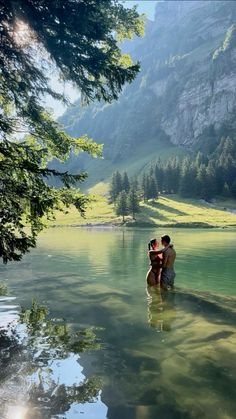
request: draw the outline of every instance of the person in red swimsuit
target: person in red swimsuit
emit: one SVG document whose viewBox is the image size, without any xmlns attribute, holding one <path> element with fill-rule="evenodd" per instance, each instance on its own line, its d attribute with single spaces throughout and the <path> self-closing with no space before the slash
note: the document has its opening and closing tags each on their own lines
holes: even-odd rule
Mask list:
<svg viewBox="0 0 236 419">
<path fill-rule="evenodd" d="M 160 283 L 160 274 L 162 263 L 162 256 L 163 250 L 158 250 L 159 244 L 159 243 L 156 239 L 152 239 L 148 244 L 148 255 L 150 260 L 150 264 L 151 266 L 146 276 L 147 284 L 151 286 L 156 285 Z"/>
</svg>

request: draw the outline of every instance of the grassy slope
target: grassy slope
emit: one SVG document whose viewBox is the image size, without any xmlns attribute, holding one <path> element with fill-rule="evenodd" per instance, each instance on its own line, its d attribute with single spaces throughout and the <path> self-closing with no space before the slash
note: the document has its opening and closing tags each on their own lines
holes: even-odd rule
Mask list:
<svg viewBox="0 0 236 419">
<path fill-rule="evenodd" d="M 236 226 L 236 214 L 231 213 L 224 210 L 223 206 L 229 208 L 233 208 L 233 204 L 232 199 L 227 207 L 227 200 L 218 203 L 216 208 L 211 207 L 197 200 L 185 200 L 181 199 L 176 196 L 170 196 L 161 196 L 158 200 L 145 204 L 141 203 L 141 211 L 137 217 L 136 226 L 157 226 L 198 227 L 223 227 Z M 76 210 L 72 209 L 67 216 L 61 213 L 57 214 L 56 220 L 48 224 L 50 225 L 65 225 L 108 224 L 121 224 L 121 217 L 117 217 L 114 212 L 114 206 L 108 204 L 106 199 L 102 197 L 97 197 L 91 208 L 87 212 L 86 219 L 81 218 Z M 127 217 L 128 225 L 134 225 L 130 217 Z M 236 201 L 234 201 L 234 208 L 236 208 Z"/>
<path fill-rule="evenodd" d="M 132 177 L 138 174 L 139 176 L 142 172 L 146 172 L 151 164 L 156 161 L 160 157 L 164 161 L 170 157 L 177 156 L 181 157 L 186 154 L 186 150 L 182 147 L 176 146 L 157 139 L 147 139 L 140 145 L 135 147 L 131 155 L 127 156 L 127 159 L 115 162 L 111 162 L 105 159 L 103 160 L 98 159 L 98 160 L 91 159 L 89 163 L 86 167 L 86 171 L 88 172 L 89 176 L 85 183 L 86 188 L 92 193 L 96 194 L 103 195 L 107 192 L 109 183 L 112 175 L 116 170 L 122 172 L 127 171 L 128 175 Z"/>
</svg>

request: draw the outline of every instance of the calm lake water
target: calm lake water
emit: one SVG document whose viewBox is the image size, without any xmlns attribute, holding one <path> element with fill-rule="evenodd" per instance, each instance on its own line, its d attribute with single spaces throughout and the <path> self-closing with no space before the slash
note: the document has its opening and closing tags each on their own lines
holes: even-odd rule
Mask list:
<svg viewBox="0 0 236 419">
<path fill-rule="evenodd" d="M 0 311 L 0 419 L 76 418 L 91 419 L 185 419 L 189 418 L 224 419 L 235 418 L 236 406 L 236 327 L 236 250 L 236 231 L 173 230 L 169 232 L 173 238 L 177 253 L 176 270 L 176 292 L 161 294 L 157 288 L 146 290 L 145 276 L 148 266 L 146 245 L 150 238 L 159 236 L 166 232 L 146 230 L 91 230 L 71 228 L 49 230 L 41 235 L 38 248 L 25 257 L 22 262 L 0 267 L 1 284 Z"/>
</svg>

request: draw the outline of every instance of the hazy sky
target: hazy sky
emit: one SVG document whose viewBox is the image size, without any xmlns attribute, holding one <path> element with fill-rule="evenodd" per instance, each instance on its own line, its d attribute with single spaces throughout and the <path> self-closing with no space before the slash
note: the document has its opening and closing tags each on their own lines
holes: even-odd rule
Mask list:
<svg viewBox="0 0 236 419">
<path fill-rule="evenodd" d="M 148 18 L 153 20 L 155 12 L 155 6 L 157 2 L 157 0 L 128 0 L 130 1 L 125 1 L 125 5 L 126 3 L 127 7 L 131 7 L 134 5 L 138 5 L 138 11 L 141 13 L 146 13 L 148 17 Z"/>
<path fill-rule="evenodd" d="M 130 0 L 124 2 L 126 7 L 131 7 L 137 4 L 139 13 L 146 13 L 149 19 L 154 19 L 155 6 L 157 2 L 156 0 Z M 79 92 L 73 87 L 67 83 L 65 86 L 59 83 L 56 77 L 52 77 L 51 82 L 53 88 L 60 92 L 64 91 L 71 101 L 74 102 L 79 96 Z M 63 114 L 66 109 L 60 102 L 56 101 L 49 97 L 48 96 L 45 100 L 46 107 L 52 109 L 53 113 L 56 118 Z"/>
</svg>

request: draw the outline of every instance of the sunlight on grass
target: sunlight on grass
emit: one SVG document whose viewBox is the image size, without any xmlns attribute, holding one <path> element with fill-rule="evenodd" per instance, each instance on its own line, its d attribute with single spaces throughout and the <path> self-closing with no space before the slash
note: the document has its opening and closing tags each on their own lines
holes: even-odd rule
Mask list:
<svg viewBox="0 0 236 419">
<path fill-rule="evenodd" d="M 174 195 L 169 196 L 162 196 L 157 200 L 146 203 L 141 203 L 141 212 L 137 215 L 137 219 L 135 223 L 130 223 L 132 217 L 125 217 L 130 226 L 154 226 L 205 227 L 219 227 L 236 226 L 236 214 L 231 213 L 223 209 L 221 201 L 216 208 L 197 200 L 184 200 Z M 95 196 L 94 201 L 88 209 L 86 213 L 86 218 L 82 218 L 75 208 L 71 209 L 67 215 L 60 213 L 56 213 L 56 220 L 47 224 L 52 225 L 101 225 L 118 225 L 122 224 L 121 217 L 116 217 L 113 205 L 108 203 L 106 198 L 99 196 Z M 225 208 L 236 208 L 236 203 L 231 200 L 229 206 L 226 199 L 224 203 Z M 101 183 L 100 187 L 106 186 Z"/>
<path fill-rule="evenodd" d="M 141 205 L 143 209 L 140 218 L 148 218 L 157 225 L 176 225 L 187 224 L 191 225 L 201 223 L 212 226 L 225 226 L 236 225 L 236 215 L 223 210 L 222 209 L 214 208 L 197 200 L 181 200 L 177 196 L 173 197 L 161 197 L 156 201 Z"/>
<path fill-rule="evenodd" d="M 95 224 L 99 224 L 114 223 L 116 224 L 121 222 L 121 218 L 116 216 L 115 214 L 113 205 L 108 204 L 108 202 L 106 198 L 96 196 L 93 201 L 90 205 L 86 212 L 86 218 L 81 217 L 77 210 L 74 207 L 70 209 L 68 214 L 64 214 L 60 212 L 56 212 L 56 220 L 48 222 L 48 225 L 63 225 L 61 226 L 70 225 L 78 225 Z"/>
<path fill-rule="evenodd" d="M 90 194 L 101 195 L 99 196 L 104 196 L 108 195 L 109 191 L 110 184 L 108 182 L 104 182 L 102 181 L 100 182 L 88 189 L 88 191 Z"/>
</svg>

